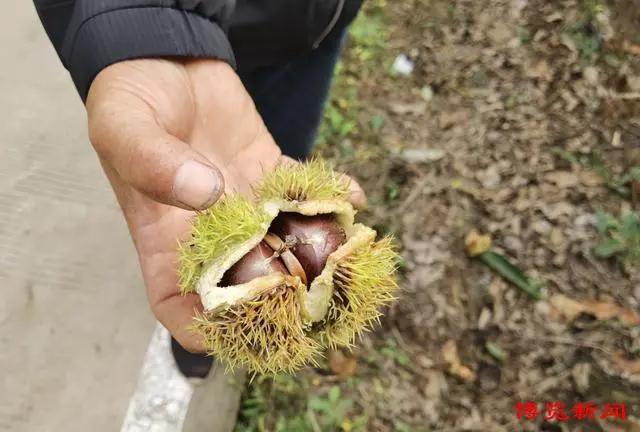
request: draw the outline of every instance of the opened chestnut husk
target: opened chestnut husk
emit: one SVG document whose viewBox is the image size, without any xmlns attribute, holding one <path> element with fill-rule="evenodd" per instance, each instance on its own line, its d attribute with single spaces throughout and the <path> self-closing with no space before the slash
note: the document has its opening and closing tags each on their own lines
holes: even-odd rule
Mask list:
<svg viewBox="0 0 640 432">
<path fill-rule="evenodd" d="M 377 232 L 355 221 L 356 211 L 348 201 L 350 183 L 346 177 L 333 171 L 321 160 L 315 159 L 299 165 L 282 165 L 266 176 L 255 190 L 255 200 L 251 201 L 238 195 L 228 197 L 194 218 L 191 240 L 180 245 L 180 286 L 183 293 L 198 293 L 204 309 L 195 315 L 192 329 L 201 336 L 206 350 L 221 360 L 230 368 L 241 367 L 256 373 L 293 372 L 309 364 L 315 364 L 326 347 L 351 346 L 358 335 L 369 329 L 380 318 L 380 308 L 391 302 L 398 287 L 395 275 L 399 257 L 389 236 L 376 241 Z"/>
</svg>

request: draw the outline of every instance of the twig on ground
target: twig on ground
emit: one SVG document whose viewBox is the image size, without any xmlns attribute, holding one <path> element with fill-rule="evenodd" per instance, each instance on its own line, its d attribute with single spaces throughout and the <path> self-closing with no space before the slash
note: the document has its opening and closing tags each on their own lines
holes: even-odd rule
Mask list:
<svg viewBox="0 0 640 432">
<path fill-rule="evenodd" d="M 409 353 L 413 353 L 415 351 L 407 344 L 402 336 L 395 326 L 391 328 L 391 331 L 401 348 L 405 351 Z"/>
<path fill-rule="evenodd" d="M 640 100 L 640 92 L 632 92 L 620 93 L 612 91 L 608 92 L 609 99 L 610 98 L 614 100 Z"/>
<path fill-rule="evenodd" d="M 312 411 L 314 410 L 308 410 L 307 412 L 307 416 L 314 432 L 322 432 L 322 429 L 318 422 L 314 412 Z"/>
<path fill-rule="evenodd" d="M 571 376 L 572 371 L 568 370 L 563 372 L 558 375 L 549 377 L 532 386 L 529 388 L 524 388 L 518 389 L 518 394 L 522 397 L 532 398 L 533 397 L 537 397 L 552 389 L 559 383 L 563 382 Z"/>
<path fill-rule="evenodd" d="M 571 288 L 570 285 L 561 280 L 561 278 L 553 274 L 548 274 L 550 275 L 546 275 L 546 279 L 551 282 L 555 284 L 563 293 L 567 293 L 571 292 Z"/>
<path fill-rule="evenodd" d="M 604 268 L 592 255 L 590 251 L 584 247 L 579 251 L 582 256 L 593 268 L 602 279 L 604 281 L 608 280 L 609 278 L 608 272 Z"/>
<path fill-rule="evenodd" d="M 640 44 L 635 43 L 627 40 L 613 40 L 604 42 L 604 47 L 610 51 L 614 51 L 628 53 L 634 55 L 640 55 Z"/>
<path fill-rule="evenodd" d="M 425 193 L 430 183 L 435 182 L 433 175 L 424 175 L 417 183 L 407 198 L 395 209 L 394 214 L 399 215 L 404 213 L 423 193 Z M 431 193 L 439 191 L 444 190 L 444 183 L 435 185 L 434 184 L 435 190 L 431 190 Z"/>
<path fill-rule="evenodd" d="M 577 347 L 583 348 L 587 348 L 595 350 L 600 351 L 610 356 L 613 356 L 613 353 L 602 347 L 597 345 L 579 340 L 564 338 L 556 337 L 538 336 L 540 337 L 528 338 L 527 339 L 532 342 L 547 342 Z"/>
</svg>

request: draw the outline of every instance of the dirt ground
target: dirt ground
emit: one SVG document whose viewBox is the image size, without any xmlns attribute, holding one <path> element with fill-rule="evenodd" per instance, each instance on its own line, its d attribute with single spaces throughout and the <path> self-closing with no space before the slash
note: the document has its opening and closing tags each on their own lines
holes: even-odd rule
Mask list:
<svg viewBox="0 0 640 432">
<path fill-rule="evenodd" d="M 324 366 L 295 376 L 257 379 L 247 391 L 237 430 L 317 431 L 640 431 L 640 398 L 640 225 L 636 216 L 636 166 L 640 166 L 640 33 L 637 1 L 542 1 L 538 0 L 488 1 L 407 0 L 402 2 L 371 1 L 353 29 L 346 56 L 340 65 L 318 152 L 336 162 L 336 167 L 356 177 L 369 193 L 370 209 L 359 216 L 383 233 L 393 233 L 400 243 L 404 262 L 401 268 L 402 292 L 379 326 L 351 352 L 332 353 Z M 580 408 L 590 401 L 598 408 L 592 419 L 580 417 Z M 401 73 L 392 63 L 401 54 L 414 67 Z M 469 250 L 490 240 L 492 250 L 472 257 Z M 488 253 L 505 258 L 497 269 L 489 267 Z M 625 409 L 626 419 L 609 411 L 616 407 Z M 533 408 L 540 412 L 530 418 L 518 418 Z M 514 274 L 522 281 L 520 287 L 507 279 Z"/>
</svg>

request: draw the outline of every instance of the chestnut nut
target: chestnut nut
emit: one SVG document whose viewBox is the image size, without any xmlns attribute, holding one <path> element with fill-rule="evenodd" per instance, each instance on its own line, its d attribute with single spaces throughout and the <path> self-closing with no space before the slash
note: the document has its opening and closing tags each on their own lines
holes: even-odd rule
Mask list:
<svg viewBox="0 0 640 432">
<path fill-rule="evenodd" d="M 329 255 L 338 249 L 346 240 L 345 233 L 333 214 L 322 214 L 314 216 L 306 216 L 298 213 L 290 212 L 278 215 L 271 225 L 265 238 L 227 271 L 224 275 L 221 282 L 223 286 L 237 285 L 245 283 L 257 278 L 277 272 L 299 276 L 303 283 L 309 286 L 325 267 Z"/>
</svg>

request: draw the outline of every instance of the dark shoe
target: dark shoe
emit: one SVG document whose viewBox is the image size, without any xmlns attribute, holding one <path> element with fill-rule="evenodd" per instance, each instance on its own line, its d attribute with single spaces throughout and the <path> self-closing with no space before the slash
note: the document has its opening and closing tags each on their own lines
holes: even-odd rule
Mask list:
<svg viewBox="0 0 640 432">
<path fill-rule="evenodd" d="M 212 367 L 214 360 L 212 356 L 205 354 L 198 354 L 189 352 L 182 347 L 172 336 L 171 339 L 171 348 L 173 356 L 179 370 L 192 384 L 196 385 L 206 378 Z"/>
</svg>

